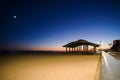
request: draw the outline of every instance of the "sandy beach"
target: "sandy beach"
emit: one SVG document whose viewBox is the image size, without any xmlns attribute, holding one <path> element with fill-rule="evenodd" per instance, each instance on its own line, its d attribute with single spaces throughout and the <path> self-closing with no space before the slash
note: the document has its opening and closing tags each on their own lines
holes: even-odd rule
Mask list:
<svg viewBox="0 0 120 80">
<path fill-rule="evenodd" d="M 98 80 L 99 76 L 99 68 L 98 70 L 99 58 L 101 56 L 97 55 L 24 55 L 26 56 L 21 55 L 17 55 L 15 56 L 8 56 L 3 58 L 5 59 L 1 59 L 0 71 L 0 80 Z"/>
</svg>

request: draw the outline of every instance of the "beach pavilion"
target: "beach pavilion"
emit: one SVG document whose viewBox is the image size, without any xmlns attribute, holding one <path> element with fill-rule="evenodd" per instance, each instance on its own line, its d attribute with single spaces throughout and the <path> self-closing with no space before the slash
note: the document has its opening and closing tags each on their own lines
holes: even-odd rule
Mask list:
<svg viewBox="0 0 120 80">
<path fill-rule="evenodd" d="M 96 47 L 99 47 L 99 44 L 91 43 L 93 42 L 88 42 L 87 40 L 79 39 L 79 40 L 71 42 L 63 46 L 64 47 L 66 48 L 66 52 L 89 52 L 96 53 Z M 87 46 L 91 46 L 94 47 L 90 50 L 89 51 L 89 47 Z"/>
</svg>

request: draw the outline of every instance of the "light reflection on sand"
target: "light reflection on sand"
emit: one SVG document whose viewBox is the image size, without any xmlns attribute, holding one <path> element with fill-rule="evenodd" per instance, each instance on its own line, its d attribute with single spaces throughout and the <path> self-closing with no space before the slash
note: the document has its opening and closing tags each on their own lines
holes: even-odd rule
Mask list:
<svg viewBox="0 0 120 80">
<path fill-rule="evenodd" d="M 95 75 L 98 63 L 99 57 L 99 56 L 78 55 L 33 55 L 35 56 L 31 55 L 22 56 L 18 55 L 20 56 L 13 56 L 6 61 L 1 61 L 3 62 L 0 67 L 0 75 L 1 79 L 0 80 L 93 80 Z"/>
</svg>

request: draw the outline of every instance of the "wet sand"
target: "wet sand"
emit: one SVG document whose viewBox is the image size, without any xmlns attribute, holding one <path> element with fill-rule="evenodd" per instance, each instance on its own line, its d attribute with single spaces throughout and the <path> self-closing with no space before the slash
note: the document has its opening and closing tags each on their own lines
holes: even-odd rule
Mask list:
<svg viewBox="0 0 120 80">
<path fill-rule="evenodd" d="M 0 59 L 1 60 L 0 63 L 0 80 L 97 80 L 99 76 L 98 72 L 99 72 L 98 66 L 99 62 L 99 56 L 97 55 L 14 55 L 10 56 L 6 56 L 2 57 L 4 59 Z"/>
</svg>

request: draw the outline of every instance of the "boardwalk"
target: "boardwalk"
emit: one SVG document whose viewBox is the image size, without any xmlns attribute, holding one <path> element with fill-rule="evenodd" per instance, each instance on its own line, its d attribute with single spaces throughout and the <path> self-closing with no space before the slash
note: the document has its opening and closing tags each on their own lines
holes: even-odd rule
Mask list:
<svg viewBox="0 0 120 80">
<path fill-rule="evenodd" d="M 96 79 L 95 79 L 96 73 L 97 67 L 98 69 L 99 56 L 93 55 L 87 56 L 89 55 L 45 55 L 47 56 L 41 55 L 37 55 L 31 56 L 33 55 L 20 56 L 21 55 L 17 56 L 8 57 L 10 58 L 7 60 L 1 61 L 2 62 L 0 68 L 0 80 L 98 80 Z"/>
<path fill-rule="evenodd" d="M 101 76 L 101 80 L 120 80 L 120 60 L 119 60 L 112 56 L 107 53 L 103 52 L 102 53 L 102 58 L 103 56 L 102 63 L 102 69 Z"/>
</svg>

